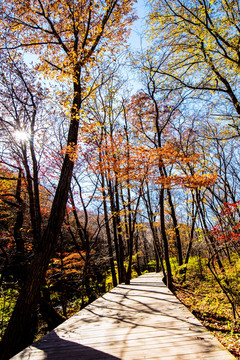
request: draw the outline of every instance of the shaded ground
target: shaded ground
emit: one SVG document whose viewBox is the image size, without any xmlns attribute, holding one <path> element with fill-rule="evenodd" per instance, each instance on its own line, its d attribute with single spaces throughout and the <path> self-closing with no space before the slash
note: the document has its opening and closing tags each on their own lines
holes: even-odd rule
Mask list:
<svg viewBox="0 0 240 360">
<path fill-rule="evenodd" d="M 230 305 L 228 304 L 224 295 L 216 284 L 209 283 L 209 281 L 199 280 L 193 281 L 191 278 L 191 281 L 187 281 L 183 286 L 176 282 L 175 285 L 175 294 L 181 301 L 202 323 L 237 359 L 240 359 L 240 319 L 234 322 L 232 318 L 232 313 Z"/>
</svg>

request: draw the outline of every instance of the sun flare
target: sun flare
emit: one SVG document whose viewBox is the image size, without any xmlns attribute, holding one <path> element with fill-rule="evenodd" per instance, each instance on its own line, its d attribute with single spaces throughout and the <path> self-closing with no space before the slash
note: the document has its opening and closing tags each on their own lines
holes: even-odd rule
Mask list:
<svg viewBox="0 0 240 360">
<path fill-rule="evenodd" d="M 23 142 L 29 140 L 30 136 L 31 135 L 27 132 L 23 130 L 16 130 L 13 134 L 14 138 L 18 141 L 22 141 Z"/>
</svg>

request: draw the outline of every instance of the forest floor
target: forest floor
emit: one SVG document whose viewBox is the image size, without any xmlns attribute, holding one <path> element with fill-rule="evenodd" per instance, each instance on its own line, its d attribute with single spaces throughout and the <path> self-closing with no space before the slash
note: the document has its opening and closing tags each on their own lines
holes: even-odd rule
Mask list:
<svg viewBox="0 0 240 360">
<path fill-rule="evenodd" d="M 175 279 L 174 285 L 175 287 L 175 294 L 179 299 L 201 322 L 213 335 L 217 337 L 220 342 L 238 359 L 240 359 L 240 319 L 234 321 L 230 304 L 229 304 L 217 283 L 213 284 L 212 280 L 207 277 L 202 279 L 195 279 L 191 278 L 182 284 Z"/>
</svg>

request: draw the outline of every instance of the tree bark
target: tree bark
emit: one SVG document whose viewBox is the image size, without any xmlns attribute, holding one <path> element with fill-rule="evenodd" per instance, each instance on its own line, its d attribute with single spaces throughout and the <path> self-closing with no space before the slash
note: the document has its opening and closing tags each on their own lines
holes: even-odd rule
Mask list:
<svg viewBox="0 0 240 360">
<path fill-rule="evenodd" d="M 169 188 L 167 188 L 168 200 L 171 211 L 171 215 L 173 222 L 174 229 L 176 237 L 176 243 L 178 258 L 178 264 L 180 267 L 183 263 L 182 248 L 182 247 L 180 234 L 178 226 L 178 223 L 174 206 L 172 200 L 171 193 Z"/>
<path fill-rule="evenodd" d="M 172 287 L 172 277 L 171 266 L 169 256 L 168 242 L 166 233 L 165 224 L 164 202 L 164 186 L 162 186 L 160 192 L 160 217 L 161 229 L 161 233 L 163 241 L 164 247 L 164 251 L 166 266 L 167 271 L 166 278 L 166 284 L 167 286 L 171 291 Z"/>
<path fill-rule="evenodd" d="M 117 281 L 115 269 L 113 254 L 112 243 L 111 234 L 110 229 L 108 216 L 107 212 L 106 195 L 105 190 L 103 190 L 103 200 L 104 212 L 104 216 L 106 231 L 108 247 L 108 252 L 110 260 L 111 274 L 112 274 L 113 286 L 116 287 L 117 285 Z M 103 179 L 103 176 L 102 177 Z M 104 186 L 103 187 L 104 189 Z"/>
</svg>

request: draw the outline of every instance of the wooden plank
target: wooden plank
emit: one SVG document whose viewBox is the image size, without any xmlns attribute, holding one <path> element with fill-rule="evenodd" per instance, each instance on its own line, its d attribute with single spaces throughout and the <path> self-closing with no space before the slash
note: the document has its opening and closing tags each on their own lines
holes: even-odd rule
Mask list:
<svg viewBox="0 0 240 360">
<path fill-rule="evenodd" d="M 188 310 L 167 288 L 162 281 L 161 274 L 149 273 L 132 280 L 130 285 L 121 284 L 63 323 L 47 335 L 12 358 L 13 360 L 26 359 L 48 359 L 55 360 L 76 359 L 87 360 L 106 359 L 139 360 L 144 359 L 151 360 L 155 359 L 178 360 L 231 360 L 235 359 L 202 325 Z"/>
</svg>

